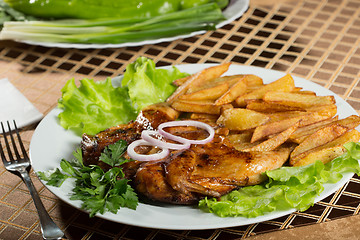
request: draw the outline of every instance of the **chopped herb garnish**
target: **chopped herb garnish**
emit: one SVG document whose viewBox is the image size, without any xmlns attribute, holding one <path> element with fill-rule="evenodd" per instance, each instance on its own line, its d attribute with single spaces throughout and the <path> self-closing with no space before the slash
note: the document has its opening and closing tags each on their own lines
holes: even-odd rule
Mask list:
<svg viewBox="0 0 360 240">
<path fill-rule="evenodd" d="M 99 159 L 113 167 L 109 170 L 105 172 L 98 166 L 94 165 L 88 166 L 84 166 L 82 159 L 82 153 L 79 147 L 73 154 L 75 158 L 71 161 L 68 161 L 62 158 L 60 165 L 61 171 L 58 167 L 57 169 L 44 172 L 38 172 L 40 179 L 46 181 L 48 185 L 59 187 L 67 178 L 75 178 L 75 185 L 70 200 L 82 200 L 82 208 L 90 212 L 90 217 L 94 216 L 98 213 L 102 214 L 107 211 L 116 214 L 121 207 L 126 207 L 132 209 L 136 209 L 138 202 L 137 196 L 132 187 L 128 184 L 129 180 L 125 178 L 122 170 L 121 165 L 129 161 L 123 157 L 124 152 L 126 151 L 127 145 L 125 141 L 121 140 L 114 144 L 107 146 L 101 155 Z"/>
</svg>

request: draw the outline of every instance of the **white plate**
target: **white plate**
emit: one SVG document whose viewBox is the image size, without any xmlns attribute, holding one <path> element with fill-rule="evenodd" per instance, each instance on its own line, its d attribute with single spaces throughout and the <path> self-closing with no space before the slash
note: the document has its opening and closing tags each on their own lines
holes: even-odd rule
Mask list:
<svg viewBox="0 0 360 240">
<path fill-rule="evenodd" d="M 159 39 L 148 40 L 137 42 L 130 42 L 118 44 L 95 44 L 59 43 L 45 42 L 23 41 L 18 41 L 33 45 L 37 45 L 47 47 L 71 48 L 84 49 L 93 49 L 114 48 L 140 46 L 150 44 L 155 44 L 163 42 L 168 42 L 193 36 L 205 33 L 205 29 L 200 31 L 197 31 L 187 34 L 170 37 L 159 38 Z M 249 0 L 230 0 L 228 6 L 223 12 L 224 16 L 227 19 L 223 21 L 216 25 L 216 28 L 220 28 L 230 23 L 238 18 L 243 15 L 243 14 L 248 8 L 249 4 Z"/>
<path fill-rule="evenodd" d="M 96 216 L 112 221 L 136 226 L 163 229 L 181 230 L 210 229 L 230 227 L 251 224 L 277 218 L 292 213 L 296 209 L 290 209 L 286 211 L 278 211 L 254 218 L 245 218 L 241 217 L 231 218 L 221 218 L 209 213 L 203 212 L 196 207 L 158 204 L 154 205 L 140 203 L 136 211 L 125 208 L 121 209 L 117 214 L 108 213 Z M 30 156 L 34 171 L 45 171 L 59 167 L 60 160 L 63 158 L 70 160 L 74 149 L 79 145 L 81 138 L 75 135 L 71 132 L 63 129 L 58 122 L 57 116 L 60 111 L 59 109 L 54 109 L 40 122 L 33 135 L 30 146 Z M 296 86 L 309 90 L 315 91 L 319 95 L 334 95 L 337 103 L 339 117 L 342 118 L 352 115 L 357 115 L 356 111 L 347 103 L 332 92 L 314 83 L 298 77 L 294 77 Z M 241 74 L 255 74 L 263 78 L 264 82 L 268 83 L 286 75 L 281 72 L 254 67 L 237 65 L 233 64 L 225 75 Z M 71 201 L 69 197 L 72 187 L 72 181 L 67 181 L 59 188 L 48 186 L 49 190 L 61 199 L 72 206 L 79 209 L 81 205 L 81 201 Z M 316 202 L 325 198 L 336 191 L 348 181 L 354 175 L 350 173 L 345 175 L 338 183 L 325 185 L 325 189 L 320 196 L 316 198 Z M 214 64 L 196 64 L 194 65 L 178 65 L 177 67 L 182 71 L 190 73 L 194 73 L 200 70 L 213 65 Z"/>
</svg>

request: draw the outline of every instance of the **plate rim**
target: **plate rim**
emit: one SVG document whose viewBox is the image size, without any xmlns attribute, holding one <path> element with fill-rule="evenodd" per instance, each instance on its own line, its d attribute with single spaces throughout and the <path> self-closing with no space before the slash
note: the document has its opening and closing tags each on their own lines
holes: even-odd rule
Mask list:
<svg viewBox="0 0 360 240">
<path fill-rule="evenodd" d="M 174 230 L 202 230 L 211 229 L 240 226 L 252 224 L 269 220 L 288 215 L 296 211 L 296 209 L 288 209 L 290 210 L 271 212 L 255 218 L 250 219 L 242 217 L 230 218 L 226 218 L 231 220 L 227 221 L 223 221 L 221 217 L 215 216 L 220 221 L 215 224 L 183 225 L 170 224 L 166 225 L 158 225 L 153 222 L 149 223 L 149 222 L 134 221 L 134 219 L 127 221 L 126 220 L 117 218 L 118 214 L 129 214 L 133 210 L 125 209 L 121 209 L 117 215 L 110 213 L 105 213 L 104 215 L 98 214 L 96 216 L 107 220 L 134 226 L 159 229 Z M 34 142 L 38 136 L 40 130 L 49 117 L 55 117 L 58 125 L 59 125 L 56 114 L 61 111 L 57 108 L 55 108 L 49 112 L 39 124 L 35 130 L 30 143 L 29 154 L 35 174 L 37 175 L 37 171 L 45 171 L 38 168 L 33 156 L 34 152 Z M 337 104 L 345 104 L 352 110 L 352 114 L 358 115 L 355 109 L 351 107 L 348 103 L 336 94 L 320 85 L 300 77 L 291 74 L 296 82 L 304 82 L 325 91 L 325 95 L 334 95 L 336 99 Z M 353 173 L 346 173 L 341 180 L 334 184 L 327 184 L 332 187 L 329 191 L 327 188 L 315 199 L 315 203 L 320 201 L 325 198 L 334 193 L 347 182 L 348 182 L 353 175 Z M 271 72 L 276 75 L 282 74 L 285 75 L 286 73 L 280 71 L 252 66 L 241 65 L 237 64 L 232 64 L 230 67 L 228 72 L 223 75 L 225 75 L 230 71 L 239 71 L 239 69 L 247 69 L 253 72 L 259 72 L 262 74 Z M 44 185 L 48 189 L 56 196 L 66 203 L 82 211 L 86 212 L 85 210 L 81 209 L 79 205 L 80 201 L 69 201 L 67 197 L 58 194 L 58 193 L 62 187 L 58 188 L 46 185 L 44 181 L 40 180 Z M 196 70 L 192 71 L 194 72 L 204 68 L 213 66 L 218 64 L 208 64 L 183 64 L 167 66 L 164 68 L 174 66 L 179 68 L 182 71 L 181 69 L 193 68 L 195 66 Z M 207 214 L 214 215 L 211 213 L 200 212 L 200 209 L 196 208 L 200 215 Z M 139 206 L 142 206 L 147 204 L 140 203 Z M 82 140 L 79 136 L 77 140 Z M 235 219 L 240 221 L 230 221 Z M 74 134 L 68 131 L 70 134 Z"/>
</svg>

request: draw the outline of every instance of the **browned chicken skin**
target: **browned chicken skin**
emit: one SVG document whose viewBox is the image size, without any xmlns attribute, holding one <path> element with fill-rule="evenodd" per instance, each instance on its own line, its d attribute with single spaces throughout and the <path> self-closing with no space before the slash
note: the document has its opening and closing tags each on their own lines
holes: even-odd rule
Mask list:
<svg viewBox="0 0 360 240">
<path fill-rule="evenodd" d="M 186 204 L 192 204 L 197 202 L 198 198 L 195 194 L 189 193 L 186 194 L 178 191 L 172 188 L 167 181 L 166 178 L 164 166 L 165 162 L 149 162 L 141 165 L 137 172 L 134 182 L 137 191 L 150 199 L 155 201 L 159 201 L 167 203 Z"/>
<path fill-rule="evenodd" d="M 173 188 L 183 193 L 196 192 L 206 196 L 210 196 L 219 197 L 234 189 L 242 186 L 255 185 L 260 183 L 266 179 L 262 173 L 268 170 L 275 169 L 281 167 L 287 160 L 290 152 L 289 148 L 280 148 L 276 151 L 259 153 L 251 152 L 241 152 L 236 150 L 232 147 L 227 146 L 221 143 L 212 142 L 208 144 L 194 146 L 185 153 L 180 156 L 173 159 L 166 165 L 166 176 L 169 183 Z"/>
<path fill-rule="evenodd" d="M 268 170 L 279 168 L 287 161 L 290 153 L 290 148 L 280 147 L 274 151 L 264 152 L 242 152 L 237 150 L 228 142 L 224 136 L 228 131 L 214 125 L 217 133 L 211 143 L 200 145 L 192 145 L 189 149 L 183 150 L 171 151 L 167 157 L 156 162 L 146 162 L 134 161 L 121 165 L 126 177 L 133 180 L 134 186 L 139 193 L 155 201 L 179 204 L 192 204 L 206 196 L 219 197 L 233 190 L 243 186 L 259 184 L 267 178 L 262 174 Z M 83 153 L 83 160 L 86 165 L 96 164 L 106 170 L 110 167 L 97 159 L 106 146 L 122 139 L 129 143 L 140 138 L 143 129 L 156 129 L 160 123 L 177 119 L 179 114 L 168 106 L 161 104 L 151 106 L 140 113 L 136 121 L 110 128 L 95 135 L 91 136 L 85 134 L 81 145 Z M 208 132 L 191 127 L 173 127 L 167 129 L 168 132 L 191 139 L 199 139 L 206 138 Z M 149 151 L 149 147 L 137 148 L 138 152 L 145 154 Z"/>
</svg>

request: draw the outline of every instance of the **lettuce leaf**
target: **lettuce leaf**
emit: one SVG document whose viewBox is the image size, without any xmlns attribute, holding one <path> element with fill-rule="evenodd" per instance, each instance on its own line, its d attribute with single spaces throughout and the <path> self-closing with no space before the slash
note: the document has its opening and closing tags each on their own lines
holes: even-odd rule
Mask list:
<svg viewBox="0 0 360 240">
<path fill-rule="evenodd" d="M 72 130 L 79 135 L 86 133 L 92 135 L 112 126 L 123 124 L 135 119 L 139 111 L 145 106 L 163 101 L 172 94 L 176 87 L 171 83 L 176 79 L 189 75 L 187 73 L 183 73 L 174 67 L 170 69 L 156 69 L 153 61 L 144 57 L 140 57 L 133 63 L 128 65 L 120 87 L 113 87 L 112 79 L 108 78 L 103 81 L 95 81 L 91 79 L 84 79 L 80 80 L 80 86 L 77 87 L 74 79 L 70 79 L 62 89 L 62 96 L 58 102 L 58 107 L 63 110 L 58 116 L 62 127 Z"/>
<path fill-rule="evenodd" d="M 205 198 L 199 202 L 199 206 L 202 210 L 213 213 L 221 217 L 236 217 L 238 216 L 250 218 L 257 217 L 276 210 L 285 210 L 294 208 L 300 211 L 305 211 L 314 204 L 315 199 L 324 189 L 324 183 L 335 183 L 341 179 L 344 173 L 353 172 L 360 175 L 360 168 L 358 160 L 360 159 L 360 144 L 351 142 L 344 145 L 347 150 L 346 153 L 326 164 L 318 161 L 310 165 L 299 167 L 284 167 L 274 170 L 268 171 L 265 173 L 268 177 L 268 181 L 259 185 L 244 187 L 240 189 L 223 196 L 220 200 L 213 198 Z"/>
<path fill-rule="evenodd" d="M 60 123 L 63 128 L 72 130 L 79 134 L 83 133 L 94 134 L 111 126 L 127 122 L 136 117 L 136 112 L 129 98 L 127 88 L 115 88 L 112 86 L 111 79 L 109 78 L 104 81 L 93 82 L 95 80 L 86 79 L 79 80 L 81 84 L 78 89 L 74 79 L 69 80 L 62 89 L 62 96 L 58 102 L 58 107 L 64 110 L 59 115 Z"/>
<path fill-rule="evenodd" d="M 140 57 L 133 63 L 128 65 L 122 81 L 122 85 L 123 87 L 127 86 L 129 90 L 129 95 L 131 100 L 134 104 L 134 108 L 138 111 L 149 105 L 153 103 L 162 102 L 175 91 L 176 87 L 171 83 L 175 80 L 189 75 L 181 72 L 175 67 L 168 69 L 156 69 L 153 61 L 145 57 Z"/>
</svg>

